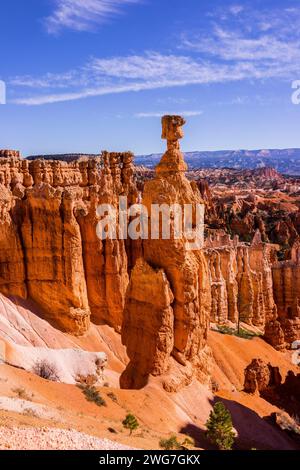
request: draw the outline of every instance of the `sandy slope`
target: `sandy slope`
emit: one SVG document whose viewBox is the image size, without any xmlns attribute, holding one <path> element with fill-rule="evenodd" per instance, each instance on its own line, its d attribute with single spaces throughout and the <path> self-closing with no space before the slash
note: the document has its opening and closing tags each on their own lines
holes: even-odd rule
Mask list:
<svg viewBox="0 0 300 470">
<path fill-rule="evenodd" d="M 242 392 L 244 369 L 254 357 L 262 357 L 279 366 L 284 375 L 290 367 L 290 358 L 275 351 L 260 338 L 250 341 L 211 332 L 209 340 L 215 358 L 214 371 L 214 380 L 219 383 L 220 389 L 216 397 L 206 388 L 195 382 L 185 389 L 176 394 L 167 394 L 154 379 L 145 389 L 138 391 L 127 391 L 118 389 L 118 378 L 127 361 L 126 353 L 117 334 L 107 326 L 93 326 L 88 334 L 82 338 L 73 338 L 58 331 L 35 314 L 34 307 L 27 304 L 15 306 L 13 302 L 1 297 L 0 308 L 0 338 L 24 345 L 31 344 L 42 347 L 61 348 L 80 347 L 89 351 L 103 351 L 108 355 L 109 363 L 106 373 L 107 386 L 99 389 L 108 406 L 99 408 L 93 403 L 87 402 L 82 393 L 76 386 L 45 381 L 36 376 L 22 370 L 5 365 L 0 365 L 0 426 L 12 429 L 12 436 L 21 428 L 30 428 L 29 436 L 36 436 L 36 429 L 61 429 L 77 431 L 87 435 L 135 448 L 158 449 L 160 439 L 174 433 L 182 437 L 187 434 L 194 436 L 200 448 L 210 448 L 204 436 L 205 424 L 214 401 L 222 399 L 231 411 L 235 427 L 239 434 L 239 445 L 243 448 L 274 448 L 291 449 L 296 446 L 288 437 L 265 419 L 275 408 L 260 398 L 247 395 Z M 131 438 L 128 431 L 123 429 L 122 421 L 128 412 L 134 413 L 140 422 L 140 427 Z M 31 448 L 31 441 L 27 441 L 27 446 Z M 81 445 L 86 445 L 85 437 Z"/>
<path fill-rule="evenodd" d="M 100 439 L 74 430 L 54 429 L 44 428 L 40 429 L 34 428 L 14 428 L 8 429 L 5 427 L 0 427 L 0 450 L 9 450 L 13 448 L 15 450 L 26 450 L 30 448 L 32 450 L 128 450 L 133 449 L 127 446 L 123 446 L 107 439 Z"/>
<path fill-rule="evenodd" d="M 213 376 L 215 380 L 221 388 L 232 390 L 235 389 L 242 390 L 244 382 L 244 370 L 251 362 L 255 358 L 260 358 L 280 368 L 281 373 L 284 378 L 289 370 L 297 371 L 297 367 L 292 364 L 290 353 L 282 353 L 277 351 L 260 338 L 256 337 L 251 340 L 247 340 L 233 336 L 225 335 L 212 331 L 209 333 L 209 344 L 213 352 L 214 360 Z"/>
</svg>

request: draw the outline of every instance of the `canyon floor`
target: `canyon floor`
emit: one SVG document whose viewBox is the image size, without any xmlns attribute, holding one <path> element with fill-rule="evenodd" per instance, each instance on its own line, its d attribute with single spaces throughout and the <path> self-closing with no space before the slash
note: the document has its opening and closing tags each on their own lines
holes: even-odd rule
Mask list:
<svg viewBox="0 0 300 470">
<path fill-rule="evenodd" d="M 0 335 L 4 342 L 8 337 L 25 345 L 30 341 L 37 346 L 54 347 L 78 347 L 86 350 L 105 351 L 109 357 L 103 385 L 98 389 L 107 406 L 100 407 L 88 401 L 77 386 L 48 381 L 24 370 L 4 364 L 0 365 L 0 423 L 1 449 L 72 449 L 124 449 L 159 449 L 159 440 L 176 434 L 182 442 L 187 435 L 194 437 L 198 449 L 211 449 L 205 437 L 205 423 L 214 402 L 222 400 L 231 412 L 235 428 L 238 434 L 237 449 L 294 449 L 298 446 L 293 440 L 270 421 L 270 415 L 280 410 L 258 396 L 243 393 L 244 369 L 255 356 L 279 367 L 284 378 L 288 370 L 296 370 L 296 366 L 292 366 L 290 354 L 276 351 L 259 337 L 249 340 L 210 331 L 209 343 L 214 355 L 213 382 L 218 384 L 219 390 L 214 394 L 196 381 L 178 393 L 166 393 L 154 379 L 142 390 L 121 390 L 118 385 L 120 374 L 128 360 L 118 334 L 108 327 L 93 325 L 89 333 L 82 338 L 75 338 L 61 332 L 34 314 L 28 305 L 17 306 L 12 300 L 1 296 Z M 131 435 L 123 427 L 122 422 L 128 412 L 136 416 L 140 424 L 140 428 Z"/>
</svg>

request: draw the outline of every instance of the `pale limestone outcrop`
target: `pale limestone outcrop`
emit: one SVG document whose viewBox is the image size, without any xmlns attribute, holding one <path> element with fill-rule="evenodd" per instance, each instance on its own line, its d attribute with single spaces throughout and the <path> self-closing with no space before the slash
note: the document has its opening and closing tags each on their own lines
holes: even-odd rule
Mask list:
<svg viewBox="0 0 300 470">
<path fill-rule="evenodd" d="M 19 345 L 11 341 L 4 341 L 0 340 L 0 363 L 2 363 L 28 371 L 35 374 L 38 374 L 42 365 L 52 373 L 52 378 L 50 375 L 50 380 L 70 384 L 83 383 L 89 379 L 93 384 L 103 385 L 104 371 L 107 364 L 107 355 L 102 352 L 90 352 L 79 349 L 54 349 L 43 347 L 35 347 Z"/>
</svg>

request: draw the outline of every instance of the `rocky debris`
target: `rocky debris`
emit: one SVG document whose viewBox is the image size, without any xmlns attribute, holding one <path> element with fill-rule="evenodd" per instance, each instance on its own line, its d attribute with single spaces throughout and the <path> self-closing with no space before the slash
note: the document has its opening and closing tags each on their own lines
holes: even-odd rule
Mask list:
<svg viewBox="0 0 300 470">
<path fill-rule="evenodd" d="M 282 380 L 278 367 L 274 367 L 270 364 L 265 363 L 262 359 L 254 359 L 251 363 L 245 370 L 245 374 L 244 391 L 248 393 L 255 394 L 262 394 L 270 389 L 275 387 L 281 384 Z"/>
<path fill-rule="evenodd" d="M 133 155 L 129 153 L 120 154 L 103 152 L 102 156 L 90 159 L 81 159 L 69 161 L 34 160 L 32 161 L 17 159 L 6 152 L 0 162 L 0 290 L 3 294 L 33 300 L 44 313 L 44 317 L 65 331 L 79 335 L 83 334 L 88 330 L 91 314 L 95 322 L 106 322 L 120 332 L 125 301 L 125 293 L 129 281 L 127 255 L 124 240 L 101 240 L 97 237 L 96 228 L 100 218 L 97 214 L 97 207 L 103 202 L 117 207 L 119 195 L 128 196 L 129 204 L 136 202 L 138 193 L 135 185 L 133 171 Z"/>
<path fill-rule="evenodd" d="M 281 322 L 276 319 L 267 322 L 265 328 L 264 339 L 272 346 L 278 350 L 285 350 L 286 348 L 285 336 L 282 327 Z"/>
<path fill-rule="evenodd" d="M 31 397 L 28 395 L 27 399 L 13 398 L 4 396 L 0 396 L 0 409 L 5 411 L 22 414 L 25 416 L 29 416 L 49 420 L 53 420 L 60 421 L 60 413 L 55 408 L 45 405 L 31 401 Z"/>
<path fill-rule="evenodd" d="M 279 371 L 279 368 L 267 363 L 261 359 L 254 359 L 250 365 L 245 370 L 245 374 L 244 391 L 253 394 L 258 394 L 271 403 L 281 409 L 286 411 L 290 415 L 299 415 L 300 411 L 300 374 L 296 375 L 293 371 L 289 371 L 284 381 Z"/>
<path fill-rule="evenodd" d="M 131 324 L 123 323 L 123 342 L 129 350 L 130 358 L 142 356 L 144 361 L 135 360 L 135 384 L 144 381 L 145 371 L 162 374 L 170 367 L 169 378 L 164 373 L 164 387 L 169 390 L 177 390 L 192 381 L 193 377 L 197 377 L 204 382 L 208 380 L 210 356 L 209 350 L 206 346 L 209 323 L 210 301 L 210 293 L 207 263 L 201 250 L 190 251 L 187 247 L 187 240 L 184 236 L 178 241 L 174 235 L 174 217 L 171 221 L 171 239 L 167 240 L 163 239 L 161 225 L 158 219 L 159 235 L 158 240 L 150 239 L 143 241 L 143 258 L 151 267 L 160 272 L 161 285 L 159 293 L 165 281 L 169 283 L 174 299 L 171 309 L 169 304 L 170 294 L 167 294 L 163 301 L 157 293 L 150 298 L 151 290 L 145 288 L 143 297 L 135 277 L 143 265 L 137 264 L 137 271 L 133 271 L 133 281 L 128 292 L 126 318 L 131 318 Z M 155 179 L 146 182 L 143 194 L 143 204 L 147 207 L 150 226 L 153 204 L 166 204 L 170 206 L 177 203 L 181 208 L 186 204 L 204 206 L 198 188 L 190 183 L 184 175 L 186 167 L 179 145 L 179 139 L 183 137 L 182 127 L 184 120 L 178 116 L 165 116 L 162 121 L 162 137 L 167 139 L 168 148 L 156 169 Z M 150 320 L 155 327 L 154 340 L 150 341 L 148 335 L 144 333 L 145 341 L 133 341 L 139 321 L 148 325 Z M 162 317 L 166 319 L 168 326 L 165 341 L 161 342 Z M 171 336 L 169 333 L 172 328 L 172 308 L 174 316 L 174 328 Z M 204 227 L 202 223 L 200 237 L 204 235 Z M 143 319 L 144 314 L 151 315 L 151 319 Z M 152 357 L 159 358 L 159 363 L 152 361 Z M 128 386 L 127 379 L 122 382 L 122 386 Z M 157 350 L 153 353 L 153 347 L 156 343 Z M 173 351 L 169 349 L 173 341 Z M 150 355 L 145 359 L 145 352 Z M 162 280 L 165 275 L 166 281 Z"/>
<path fill-rule="evenodd" d="M 132 448 L 106 439 L 100 439 L 71 429 L 39 428 L 15 428 L 0 427 L 0 449 L 5 450 L 99 450 L 133 450 Z"/>
<path fill-rule="evenodd" d="M 271 415 L 271 417 L 276 425 L 282 430 L 292 435 L 296 435 L 300 438 L 300 427 L 295 420 L 286 413 L 284 412 L 276 412 Z"/>
</svg>

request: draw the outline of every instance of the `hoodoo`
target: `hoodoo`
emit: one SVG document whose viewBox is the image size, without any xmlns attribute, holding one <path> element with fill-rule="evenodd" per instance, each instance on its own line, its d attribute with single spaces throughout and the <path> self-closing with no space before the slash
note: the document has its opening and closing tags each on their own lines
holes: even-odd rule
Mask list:
<svg viewBox="0 0 300 470">
<path fill-rule="evenodd" d="M 208 381 L 211 358 L 207 342 L 210 308 L 210 292 L 208 266 L 202 249 L 190 250 L 185 235 L 178 239 L 174 235 L 175 213 L 171 221 L 170 239 L 164 239 L 158 217 L 155 224 L 160 226 L 158 239 L 149 238 L 143 241 L 143 260 L 139 260 L 133 271 L 127 297 L 122 332 L 122 339 L 127 348 L 130 362 L 121 379 L 121 386 L 125 388 L 138 388 L 146 383 L 148 376 L 162 376 L 163 386 L 170 391 L 174 391 L 191 382 L 195 376 L 202 382 Z M 192 206 L 194 214 L 199 208 L 203 217 L 198 225 L 198 237 L 203 243 L 204 233 L 204 206 L 197 186 L 187 180 L 185 173 L 187 167 L 180 149 L 179 141 L 183 136 L 182 126 L 186 123 L 180 116 L 165 116 L 162 120 L 163 131 L 162 138 L 167 140 L 167 150 L 156 169 L 155 178 L 145 184 L 143 195 L 143 203 L 147 208 L 149 216 L 149 230 L 151 230 L 151 217 L 156 215 L 152 213 L 154 205 L 173 207 Z M 141 272 L 149 277 L 149 285 L 155 280 L 156 289 L 140 289 L 136 280 Z M 156 358 L 154 362 L 149 357 Z"/>
</svg>

